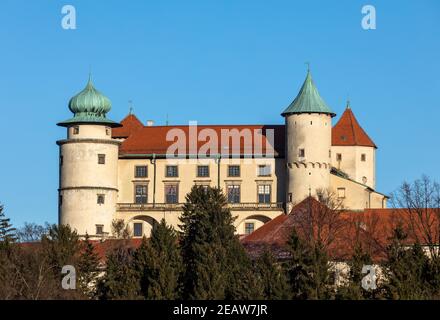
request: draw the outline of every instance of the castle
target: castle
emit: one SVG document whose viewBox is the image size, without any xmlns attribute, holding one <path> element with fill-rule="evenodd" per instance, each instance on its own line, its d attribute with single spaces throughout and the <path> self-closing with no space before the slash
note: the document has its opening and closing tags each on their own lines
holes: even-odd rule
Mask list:
<svg viewBox="0 0 440 320">
<path fill-rule="evenodd" d="M 285 120 L 285 125 L 265 125 L 155 126 L 151 120 L 145 125 L 131 112 L 119 123 L 108 119 L 106 115 L 111 110 L 111 101 L 96 90 L 90 77 L 85 89 L 70 99 L 69 108 L 74 117 L 57 124 L 67 129 L 67 138 L 59 141 L 59 223 L 69 225 L 81 235 L 89 234 L 93 238 L 104 238 L 111 235 L 112 222 L 116 219 L 121 219 L 128 225 L 133 237 L 149 236 L 152 227 L 163 218 L 177 229 L 181 210 L 187 194 L 193 185 L 220 187 L 224 192 L 235 221 L 237 234 L 249 234 L 270 220 L 287 212 L 309 195 L 316 196 L 320 190 L 330 190 L 343 202 L 344 207 L 353 210 L 363 210 L 367 208 L 385 208 L 388 197 L 375 190 L 375 164 L 377 147 L 358 123 L 348 102 L 345 110 L 336 125 L 332 127 L 332 119 L 335 115 L 321 97 L 308 70 L 306 78 L 296 98 L 281 114 Z"/>
</svg>

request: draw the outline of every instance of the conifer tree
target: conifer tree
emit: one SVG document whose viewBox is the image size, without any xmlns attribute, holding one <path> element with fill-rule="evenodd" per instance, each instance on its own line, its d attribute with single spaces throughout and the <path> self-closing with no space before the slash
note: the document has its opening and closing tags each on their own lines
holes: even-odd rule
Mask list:
<svg viewBox="0 0 440 320">
<path fill-rule="evenodd" d="M 290 298 L 287 278 L 285 274 L 283 269 L 277 264 L 272 252 L 266 249 L 256 262 L 256 274 L 261 278 L 263 289 L 264 298 L 270 300 L 275 300 L 286 299 Z"/>
<path fill-rule="evenodd" d="M 55 275 L 62 277 L 61 271 L 63 266 L 68 265 L 76 265 L 80 246 L 79 237 L 76 231 L 72 230 L 69 225 L 57 225 L 53 224 L 49 229 L 47 234 L 42 236 L 42 245 L 46 255 Z"/>
<path fill-rule="evenodd" d="M 96 286 L 97 278 L 100 272 L 99 267 L 99 258 L 97 253 L 92 243 L 89 239 L 89 235 L 87 233 L 84 240 L 82 243 L 82 251 L 79 258 L 78 267 L 79 275 L 78 280 L 80 289 L 82 290 L 83 294 L 90 298 L 94 298 L 96 295 Z"/>
<path fill-rule="evenodd" d="M 11 243 L 16 241 L 16 229 L 12 227 L 10 223 L 10 219 L 5 217 L 4 209 L 3 205 L 0 205 L 0 249 L 3 247 L 7 246 Z"/>
<path fill-rule="evenodd" d="M 214 188 L 205 188 L 195 185 L 187 196 L 182 215 L 180 219 L 182 223 L 181 227 L 182 233 L 181 245 L 184 268 L 182 282 L 184 299 L 222 299 L 226 298 L 234 299 L 238 289 L 233 287 L 238 285 L 237 281 L 231 281 L 231 279 L 238 279 L 238 272 L 242 270 L 234 266 L 243 261 L 243 253 L 238 249 L 241 245 L 234 233 L 235 229 L 233 225 L 234 220 L 229 210 L 226 206 L 226 199 L 220 189 Z"/>
<path fill-rule="evenodd" d="M 351 259 L 348 264 L 349 268 L 347 282 L 339 287 L 336 297 L 338 299 L 350 300 L 354 300 L 369 299 L 374 298 L 376 292 L 369 292 L 362 288 L 362 279 L 366 275 L 362 273 L 362 269 L 364 265 L 372 265 L 372 260 L 369 254 L 365 252 L 360 244 L 356 245 Z"/>
<path fill-rule="evenodd" d="M 154 226 L 152 232 L 150 239 L 148 241 L 144 238 L 142 244 L 135 253 L 134 261 L 134 265 L 140 280 L 141 293 L 146 299 L 159 300 L 170 300 L 179 298 L 179 279 L 182 268 L 181 259 L 177 241 L 177 235 L 175 231 L 172 227 L 167 225 L 163 218 L 160 223 Z"/>
<path fill-rule="evenodd" d="M 393 300 L 400 299 L 406 300 L 409 299 L 424 299 L 429 298 L 429 285 L 426 280 L 426 275 L 429 268 L 429 259 L 419 244 L 410 245 L 405 243 L 407 238 L 406 234 L 400 226 L 393 231 L 393 235 L 391 239 L 391 243 L 387 249 L 388 258 L 384 270 L 386 280 L 384 287 L 386 293 L 386 297 Z"/>
<path fill-rule="evenodd" d="M 294 229 L 288 242 L 288 246 L 291 256 L 287 264 L 288 279 L 291 287 L 291 297 L 294 299 L 329 299 L 332 297 L 331 280 L 329 269 L 328 257 L 323 247 L 319 242 L 313 245 L 306 243 L 300 239 Z"/>
<path fill-rule="evenodd" d="M 98 281 L 97 292 L 99 297 L 104 300 L 117 299 L 139 299 L 139 284 L 136 272 L 133 263 L 133 258 L 134 254 L 133 249 L 122 246 L 117 246 L 107 257 L 105 275 Z"/>
</svg>

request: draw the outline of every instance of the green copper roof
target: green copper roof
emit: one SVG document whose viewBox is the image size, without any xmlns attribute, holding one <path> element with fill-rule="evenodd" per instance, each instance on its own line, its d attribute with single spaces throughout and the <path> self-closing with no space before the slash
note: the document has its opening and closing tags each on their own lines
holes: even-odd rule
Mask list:
<svg viewBox="0 0 440 320">
<path fill-rule="evenodd" d="M 111 103 L 109 99 L 94 88 L 90 75 L 88 82 L 85 88 L 79 93 L 70 99 L 69 104 L 69 109 L 75 115 L 70 119 L 57 124 L 61 126 L 68 126 L 75 123 L 102 123 L 107 124 L 110 126 L 119 126 L 119 124 L 106 118 L 106 114 L 111 110 Z"/>
<path fill-rule="evenodd" d="M 312 79 L 311 73 L 309 69 L 307 75 L 307 76 L 297 96 L 289 106 L 285 109 L 281 115 L 284 116 L 291 114 L 310 113 L 324 113 L 329 114 L 333 117 L 335 115 L 320 96 L 318 91 Z"/>
</svg>

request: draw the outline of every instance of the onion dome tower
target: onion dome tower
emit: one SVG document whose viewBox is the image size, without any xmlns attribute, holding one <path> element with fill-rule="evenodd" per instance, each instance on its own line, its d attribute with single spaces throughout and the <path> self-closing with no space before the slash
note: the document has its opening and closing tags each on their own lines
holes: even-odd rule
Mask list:
<svg viewBox="0 0 440 320">
<path fill-rule="evenodd" d="M 86 87 L 79 93 L 69 100 L 69 109 L 73 113 L 73 117 L 56 125 L 67 127 L 67 139 L 56 141 L 60 147 L 59 176 L 59 224 L 69 225 L 82 236 L 87 233 L 91 236 L 102 237 L 110 231 L 112 221 L 116 211 L 118 176 L 118 159 L 119 141 L 112 139 L 112 128 L 121 126 L 120 124 L 106 118 L 106 114 L 111 110 L 111 101 L 94 87 L 90 76 Z"/>
<path fill-rule="evenodd" d="M 315 196 L 320 189 L 327 189 L 330 187 L 331 151 L 331 120 L 335 115 L 321 97 L 313 81 L 310 70 L 308 70 L 306 78 L 297 96 L 294 100 L 284 111 L 281 115 L 285 118 L 286 138 L 286 147 L 287 183 L 286 189 L 287 193 L 286 201 L 292 205 L 300 202 L 309 195 Z"/>
</svg>

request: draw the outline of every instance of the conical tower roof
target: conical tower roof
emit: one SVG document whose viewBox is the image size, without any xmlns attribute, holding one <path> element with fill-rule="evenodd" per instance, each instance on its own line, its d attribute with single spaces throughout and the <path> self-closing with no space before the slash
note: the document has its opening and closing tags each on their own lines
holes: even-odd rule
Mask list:
<svg viewBox="0 0 440 320">
<path fill-rule="evenodd" d="M 340 119 L 332 129 L 332 146 L 364 146 L 378 148 L 372 140 L 359 124 L 352 110 L 348 100 L 346 108 Z"/>
<path fill-rule="evenodd" d="M 313 81 L 312 76 L 310 70 L 308 70 L 306 78 L 297 96 L 290 105 L 286 108 L 282 114 L 282 116 L 286 116 L 290 114 L 313 113 L 320 113 L 329 114 L 333 117 L 335 115 L 320 96 L 318 91 Z"/>
</svg>

